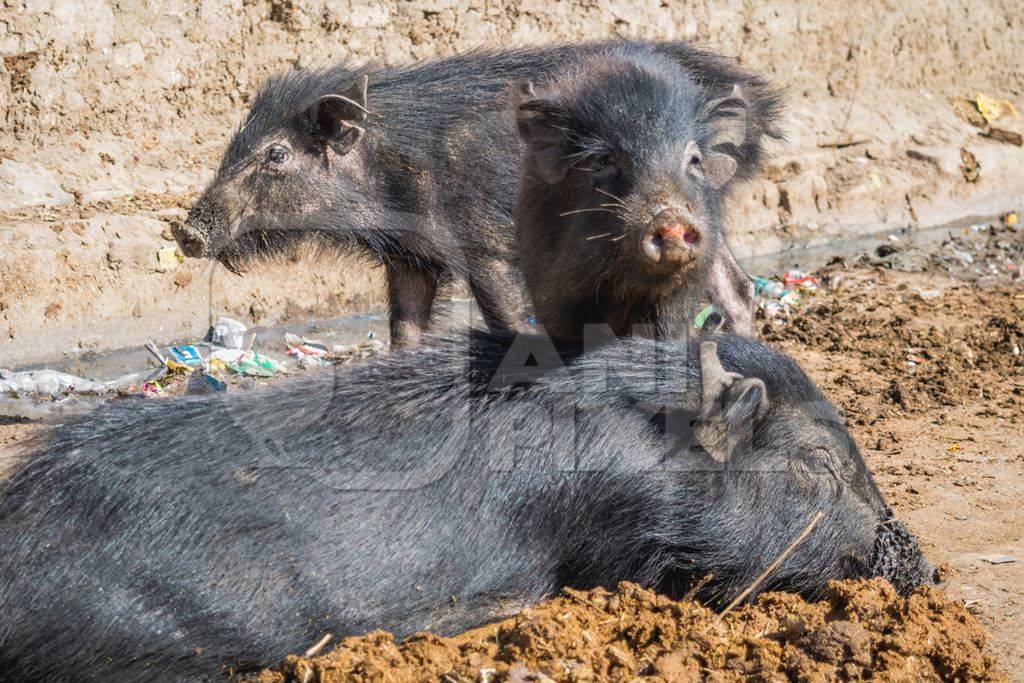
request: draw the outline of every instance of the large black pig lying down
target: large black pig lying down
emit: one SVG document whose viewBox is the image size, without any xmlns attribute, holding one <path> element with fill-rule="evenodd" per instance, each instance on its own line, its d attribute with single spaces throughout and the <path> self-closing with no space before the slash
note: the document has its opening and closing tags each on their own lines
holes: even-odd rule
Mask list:
<svg viewBox="0 0 1024 683">
<path fill-rule="evenodd" d="M 725 335 L 687 341 L 620 340 L 561 362 L 550 341 L 539 337 L 500 338 L 474 332 L 354 367 L 245 393 L 114 405 L 42 436 L 0 494 L 0 663 L 6 680 L 82 680 L 201 679 L 224 668 L 266 666 L 330 633 L 340 636 L 384 628 L 402 636 L 424 629 L 449 634 L 488 621 L 571 585 L 582 588 L 630 580 L 672 592 L 713 571 L 702 597 L 720 605 L 746 587 L 820 511 L 823 519 L 763 585 L 816 594 L 828 579 L 882 574 L 904 594 L 933 574 L 912 537 L 892 516 L 835 410 L 792 360 L 750 339 Z"/>
</svg>

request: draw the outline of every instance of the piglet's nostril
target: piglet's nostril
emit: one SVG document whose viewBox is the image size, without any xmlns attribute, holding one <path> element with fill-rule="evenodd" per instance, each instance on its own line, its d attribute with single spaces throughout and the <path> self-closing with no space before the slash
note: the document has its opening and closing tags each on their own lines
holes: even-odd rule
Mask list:
<svg viewBox="0 0 1024 683">
<path fill-rule="evenodd" d="M 662 240 L 676 240 L 684 242 L 689 245 L 693 245 L 700 240 L 700 234 L 696 227 L 679 212 L 672 209 L 665 209 L 657 214 L 654 218 L 653 223 L 655 233 L 661 236 Z"/>
<path fill-rule="evenodd" d="M 656 233 L 664 240 L 670 240 L 672 239 L 681 240 L 687 244 L 695 244 L 700 238 L 699 234 L 690 225 L 680 222 L 659 227 Z"/>
<path fill-rule="evenodd" d="M 700 232 L 687 217 L 684 213 L 672 208 L 658 210 L 641 239 L 640 248 L 641 252 L 648 260 L 658 263 L 680 264 L 693 258 L 692 250 L 701 240 Z"/>
</svg>

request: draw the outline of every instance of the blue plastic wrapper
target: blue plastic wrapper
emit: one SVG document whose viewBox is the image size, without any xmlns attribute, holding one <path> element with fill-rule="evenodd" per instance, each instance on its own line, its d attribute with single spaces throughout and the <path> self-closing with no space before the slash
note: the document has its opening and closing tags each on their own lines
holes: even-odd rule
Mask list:
<svg viewBox="0 0 1024 683">
<path fill-rule="evenodd" d="M 168 349 L 172 359 L 177 362 L 190 367 L 201 367 L 203 364 L 203 360 L 197 348 L 192 345 L 181 345 L 179 346 L 173 346 Z"/>
</svg>

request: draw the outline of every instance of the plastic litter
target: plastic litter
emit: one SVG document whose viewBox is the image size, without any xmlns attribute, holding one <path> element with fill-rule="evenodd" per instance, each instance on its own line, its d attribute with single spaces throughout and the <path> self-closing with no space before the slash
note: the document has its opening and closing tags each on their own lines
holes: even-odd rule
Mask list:
<svg viewBox="0 0 1024 683">
<path fill-rule="evenodd" d="M 135 391 L 138 383 L 142 380 L 149 380 L 154 373 L 147 371 L 142 371 L 125 374 L 113 380 L 104 383 L 108 391 Z"/>
<path fill-rule="evenodd" d="M 106 392 L 108 388 L 106 384 L 89 379 L 70 374 L 48 369 L 14 372 L 7 370 L 0 370 L 0 393 L 17 395 L 30 394 L 56 396 L 69 393 L 84 394 L 101 394 Z"/>
<path fill-rule="evenodd" d="M 708 304 L 696 315 L 693 321 L 693 329 L 716 331 L 720 329 L 724 323 L 724 316 L 714 308 L 713 304 Z"/>
<path fill-rule="evenodd" d="M 262 377 L 271 377 L 285 371 L 284 364 L 274 360 L 260 355 L 253 351 L 244 351 L 235 360 L 226 362 L 228 369 L 237 374 Z"/>
<path fill-rule="evenodd" d="M 156 268 L 157 272 L 167 272 L 176 269 L 183 260 L 183 257 L 178 250 L 176 246 L 169 246 L 158 249 L 157 256 L 157 264 Z"/>
<path fill-rule="evenodd" d="M 72 395 L 85 395 L 100 396 L 113 392 L 136 390 L 135 386 L 142 380 L 151 378 L 148 371 L 129 373 L 110 381 L 102 382 L 50 369 L 14 372 L 0 368 L 0 396 L 5 395 L 16 397 L 33 396 L 37 397 L 48 396 L 54 399 L 64 400 Z M 167 369 L 160 368 L 165 374 Z"/>
<path fill-rule="evenodd" d="M 789 292 L 782 283 L 771 280 L 761 277 L 754 278 L 755 294 L 763 297 L 780 299 Z"/>
<path fill-rule="evenodd" d="M 197 347 L 190 345 L 181 345 L 169 347 L 168 351 L 170 355 L 165 357 L 159 350 L 154 342 L 150 340 L 144 346 L 160 366 L 145 377 L 147 381 L 154 381 L 176 372 L 188 372 L 197 367 L 203 367 L 205 363 Z"/>
<path fill-rule="evenodd" d="M 800 298 L 799 293 L 786 287 L 783 283 L 765 278 L 761 277 L 754 278 L 755 294 L 767 299 L 776 299 L 787 305 L 795 304 Z"/>
<path fill-rule="evenodd" d="M 355 360 L 364 359 L 383 352 L 386 348 L 384 342 L 375 338 L 370 338 L 367 342 L 351 345 L 346 345 L 336 344 L 331 347 L 330 356 L 330 360 L 345 363 Z"/>
<path fill-rule="evenodd" d="M 287 355 L 295 358 L 301 367 L 317 367 L 331 364 L 325 357 L 329 352 L 327 347 L 321 341 L 308 339 L 286 332 L 285 339 L 287 347 Z"/>
<path fill-rule="evenodd" d="M 980 92 L 976 94 L 975 102 L 978 110 L 988 123 L 996 121 L 1008 115 L 1014 118 L 1020 118 L 1020 114 L 1010 100 L 988 96 Z"/>
<path fill-rule="evenodd" d="M 204 366 L 204 361 L 196 347 L 192 345 L 181 345 L 179 346 L 171 346 L 168 350 L 172 359 L 179 364 L 188 367 L 195 368 Z"/>
<path fill-rule="evenodd" d="M 790 307 L 800 301 L 802 292 L 813 294 L 821 286 L 818 278 L 799 270 L 791 270 L 784 273 L 780 279 L 772 279 L 761 277 L 754 278 L 755 295 L 760 297 L 759 307 L 762 311 L 764 318 L 770 320 L 774 319 L 774 324 L 779 325 L 783 324 L 783 318 L 789 315 Z"/>
<path fill-rule="evenodd" d="M 799 270 L 794 270 L 783 273 L 782 280 L 783 284 L 788 288 L 792 289 L 797 288 L 809 291 L 815 291 L 819 285 L 819 280 L 815 277 Z"/>
<path fill-rule="evenodd" d="M 788 310 L 787 306 L 778 301 L 765 301 L 760 304 L 766 318 L 771 319 L 778 318 L 786 314 Z M 781 324 L 781 320 L 778 322 Z"/>
<path fill-rule="evenodd" d="M 212 342 L 216 345 L 231 349 L 241 349 L 243 345 L 245 333 L 248 330 L 244 324 L 236 320 L 226 317 L 221 317 L 213 328 L 211 338 Z"/>
<path fill-rule="evenodd" d="M 206 373 L 200 369 L 196 369 L 187 377 L 185 395 L 203 395 L 215 393 L 227 390 L 227 384 L 213 376 Z"/>
<path fill-rule="evenodd" d="M 162 396 L 163 390 L 158 381 L 145 381 L 140 389 L 143 396 L 149 398 Z"/>
<path fill-rule="evenodd" d="M 207 361 L 212 365 L 216 362 L 225 364 L 237 361 L 247 352 L 240 349 L 217 348 L 212 351 Z"/>
<path fill-rule="evenodd" d="M 709 304 L 698 312 L 693 321 L 693 327 L 696 329 L 702 329 L 708 318 L 714 311 L 714 305 Z"/>
</svg>

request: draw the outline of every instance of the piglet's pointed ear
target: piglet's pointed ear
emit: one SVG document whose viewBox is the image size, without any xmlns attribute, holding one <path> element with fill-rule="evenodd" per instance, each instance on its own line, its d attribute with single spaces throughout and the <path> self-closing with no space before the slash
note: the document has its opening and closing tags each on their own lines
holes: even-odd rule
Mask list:
<svg viewBox="0 0 1024 683">
<path fill-rule="evenodd" d="M 742 90 L 738 84 L 734 84 L 731 93 L 727 96 L 714 99 L 708 102 L 706 106 L 710 126 L 712 130 L 711 147 L 727 144 L 737 147 L 744 143 L 747 131 L 749 111 L 749 103 Z"/>
<path fill-rule="evenodd" d="M 768 406 L 767 390 L 763 381 L 757 378 L 746 378 L 736 373 L 726 371 L 719 360 L 716 341 L 703 341 L 700 348 L 701 388 L 701 404 L 700 417 L 695 432 L 701 444 L 716 461 L 723 462 L 730 460 L 734 452 L 750 439 L 755 419 L 762 415 Z"/>
<path fill-rule="evenodd" d="M 737 160 L 728 154 L 717 152 L 711 152 L 703 159 L 703 166 L 705 177 L 710 185 L 716 189 L 719 189 L 727 183 L 735 174 L 737 166 Z"/>
<path fill-rule="evenodd" d="M 741 150 L 748 133 L 749 104 L 739 85 L 734 85 L 729 95 L 708 101 L 704 107 L 705 117 L 710 133 L 707 143 L 708 152 L 703 158 L 703 167 L 706 179 L 716 189 L 723 187 L 736 173 Z"/>
<path fill-rule="evenodd" d="M 359 124 L 364 121 L 368 113 L 366 106 L 367 76 L 363 75 L 351 86 L 341 93 L 325 95 L 316 101 L 306 112 L 306 118 L 309 124 L 311 136 L 320 142 L 329 146 L 337 153 L 342 155 L 350 151 L 365 131 Z"/>
<path fill-rule="evenodd" d="M 562 181 L 568 172 L 569 165 L 566 159 L 569 147 L 569 140 L 566 135 L 567 127 L 567 118 L 563 110 L 551 101 L 540 99 L 529 99 L 520 103 L 517 108 L 517 130 L 525 145 L 525 158 L 530 167 L 547 184 L 555 184 Z M 519 95 L 533 96 L 533 89 L 531 83 L 518 86 Z"/>
</svg>

